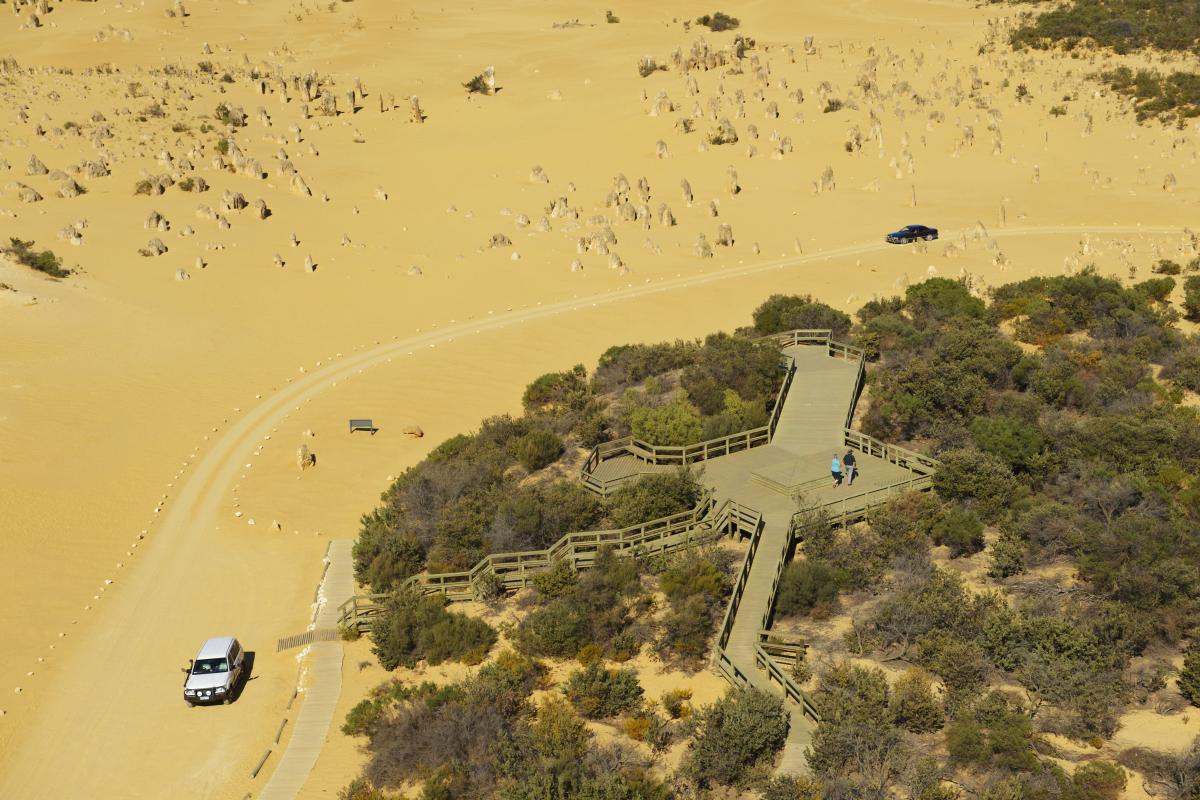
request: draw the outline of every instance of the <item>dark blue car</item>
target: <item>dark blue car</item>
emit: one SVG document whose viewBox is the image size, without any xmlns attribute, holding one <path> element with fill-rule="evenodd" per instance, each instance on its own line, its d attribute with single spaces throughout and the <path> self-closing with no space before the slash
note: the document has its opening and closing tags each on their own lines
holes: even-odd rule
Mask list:
<svg viewBox="0 0 1200 800">
<path fill-rule="evenodd" d="M 906 226 L 897 231 L 887 234 L 886 239 L 887 243 L 900 244 L 905 244 L 913 242 L 919 239 L 928 241 L 938 239 L 938 230 L 927 226 L 914 224 Z"/>
</svg>

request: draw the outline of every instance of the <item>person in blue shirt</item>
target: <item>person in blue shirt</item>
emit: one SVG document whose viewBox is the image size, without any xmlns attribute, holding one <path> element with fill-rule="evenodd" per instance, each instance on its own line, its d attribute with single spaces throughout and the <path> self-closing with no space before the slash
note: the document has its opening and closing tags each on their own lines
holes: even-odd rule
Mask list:
<svg viewBox="0 0 1200 800">
<path fill-rule="evenodd" d="M 833 480 L 833 484 L 832 488 L 836 488 L 841 485 L 843 477 L 840 463 L 836 451 L 832 457 L 831 469 Z"/>
</svg>

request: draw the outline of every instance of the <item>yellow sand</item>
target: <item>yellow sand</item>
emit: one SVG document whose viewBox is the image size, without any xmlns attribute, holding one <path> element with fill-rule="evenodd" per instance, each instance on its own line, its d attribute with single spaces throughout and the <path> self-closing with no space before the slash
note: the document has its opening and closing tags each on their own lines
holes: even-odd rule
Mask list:
<svg viewBox="0 0 1200 800">
<path fill-rule="evenodd" d="M 641 79 L 634 66 L 645 53 L 663 63 L 699 36 L 676 22 L 710 10 L 679 2 L 614 4 L 618 26 L 580 3 L 398 4 L 186 1 L 189 17 L 167 17 L 168 2 L 55 2 L 38 29 L 23 28 L 29 13 L 0 15 L 3 50 L 25 68 L 66 67 L 74 72 L 0 73 L 0 232 L 51 247 L 80 273 L 58 284 L 14 265 L 1 266 L 0 336 L 0 514 L 6 579 L 0 582 L 0 797 L 238 797 L 261 786 L 246 775 L 273 735 L 296 679 L 295 653 L 274 654 L 275 638 L 303 630 L 328 539 L 351 536 L 388 481 L 439 441 L 495 413 L 518 410 L 520 389 L 540 372 L 593 361 L 609 345 L 735 328 L 769 292 L 806 292 L 847 310 L 930 275 L 971 275 L 980 288 L 1035 274 L 1057 274 L 1094 260 L 1101 272 L 1143 277 L 1158 256 L 1183 260 L 1180 232 L 1198 195 L 1195 156 L 1180 131 L 1140 128 L 1078 76 L 1099 64 L 1036 56 L 977 56 L 995 8 L 885 0 L 809 8 L 748 2 L 727 4 L 772 70 L 764 99 L 779 103 L 779 119 L 767 119 L 754 73 L 697 72 L 698 98 L 674 68 Z M 189 710 L 181 703 L 179 670 L 205 636 L 235 632 L 257 653 L 256 678 L 233 707 Z M 624 271 L 575 245 L 598 213 L 617 173 L 650 182 L 653 225 L 613 221 Z M 333 75 L 340 104 L 359 77 L 367 89 L 358 114 L 301 119 L 299 97 L 260 96 L 247 75 L 252 66 L 272 73 Z M 244 154 L 262 161 L 266 180 L 212 169 L 217 132 L 200 133 L 220 101 L 243 105 L 250 123 L 234 137 Z M 713 118 L 682 135 L 673 123 L 720 91 L 741 142 L 697 149 Z M 168 172 L 161 154 L 190 159 L 209 192 L 133 195 L 139 179 Z M 314 772 L 311 796 L 327 796 L 357 771 L 353 748 L 340 741 Z M 882 245 L 884 232 L 917 220 L 940 227 L 945 237 L 926 251 Z M 199 203 L 219 211 L 225 190 L 266 201 L 272 216 L 225 210 L 230 230 L 195 215 Z M 94 157 L 92 111 L 105 114 L 110 177 L 75 176 L 68 167 Z M 50 177 L 24 175 L 30 154 L 78 179 L 88 193 L 64 200 Z M 204 60 L 236 81 L 154 76 L 148 70 Z M 715 243 L 718 224 L 731 224 L 736 243 L 707 260 L 692 253 L 697 233 Z M 460 82 L 494 64 L 499 94 L 467 99 Z M 551 233 L 533 231 L 557 196 L 580 210 L 580 220 L 551 219 Z M 314 193 L 300 197 L 276 170 L 281 147 Z M 822 115 L 816 101 L 821 81 L 859 108 Z M 982 99 L 951 104 L 951 86 L 971 87 L 970 66 L 978 64 Z M 347 417 L 372 416 L 383 430 L 375 438 L 345 433 Z M 306 429 L 319 466 L 300 475 L 294 457 Z M 874 57 L 879 98 L 868 101 L 854 83 Z M 772 159 L 771 131 L 793 138 L 794 151 Z M 994 155 L 987 109 L 1000 110 L 1001 152 Z M 666 89 L 677 111 L 649 116 L 659 89 Z M 868 137 L 860 154 L 842 148 L 851 125 Z M 869 140 L 868 106 L 878 108 L 884 140 Z M 837 189 L 813 195 L 812 184 L 831 166 Z M 419 94 L 426 122 L 409 123 L 408 95 Z M 142 227 L 151 209 L 171 221 L 166 233 Z M 55 235 L 85 219 L 78 248 Z M 170 249 L 158 258 L 137 255 L 156 236 Z M 1064 118 L 1047 114 L 1068 93 L 1079 94 Z M 17 181 L 43 194 L 40 204 L 20 201 Z M 670 205 L 679 226 L 659 226 L 659 203 Z M 747 117 L 737 118 L 729 97 L 744 91 Z M 731 198 L 725 186 L 731 164 L 743 191 Z M 959 239 L 981 221 L 993 239 Z M 678 184 L 689 179 L 697 202 L 685 207 Z M 512 247 L 485 248 L 495 232 L 511 237 Z M 1017 104 L 1014 87 L 1023 81 L 1034 99 Z M 395 96 L 396 110 L 379 113 L 379 95 Z M 965 124 L 976 140 L 953 154 Z M 529 181 L 533 165 L 543 166 L 550 184 Z M 400 436 L 407 424 L 421 425 L 425 439 Z M 1174 194 L 1159 188 L 1168 171 L 1179 180 Z M 892 91 L 907 80 L 923 102 Z M 804 35 L 815 35 L 815 55 L 803 54 Z M 157 99 L 167 116 L 145 114 Z M 732 35 L 705 35 L 720 48 Z M 671 157 L 654 156 L 660 138 Z M 552 27 L 578 17 L 583 27 Z"/>
</svg>

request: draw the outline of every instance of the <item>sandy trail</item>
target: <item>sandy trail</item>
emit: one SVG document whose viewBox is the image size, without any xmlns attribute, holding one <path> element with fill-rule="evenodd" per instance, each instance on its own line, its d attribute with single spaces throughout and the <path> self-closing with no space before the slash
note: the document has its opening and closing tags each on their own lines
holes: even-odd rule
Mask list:
<svg viewBox="0 0 1200 800">
<path fill-rule="evenodd" d="M 528 322 L 662 294 L 682 302 L 688 290 L 758 274 L 889 249 L 891 245 L 876 242 L 838 247 L 819 252 L 627 287 L 614 292 L 511 311 L 408 336 L 329 362 L 267 397 L 230 424 L 188 472 L 175 498 L 169 501 L 143 561 L 89 623 L 49 691 L 47 701 L 22 746 L 13 752 L 0 793 L 3 797 L 70 796 L 84 790 L 103 797 L 224 796 L 237 771 L 265 742 L 271 733 L 236 723 L 260 719 L 266 708 L 282 707 L 295 675 L 276 672 L 252 681 L 239 702 L 219 713 L 187 708 L 179 697 L 179 659 L 207 636 L 231 631 L 262 648 L 290 630 L 279 630 L 280 618 L 289 619 L 310 589 L 307 585 L 287 587 L 290 576 L 265 576 L 235 559 L 211 558 L 222 502 L 250 461 L 249 453 L 285 419 L 325 389 L 368 368 L 423 349 L 481 334 L 499 335 Z M 1175 234 L 1176 227 L 1084 226 L 1016 227 L 992 232 L 994 238 L 1084 234 Z M 88 739 L 64 757 L 62 731 L 89 731 Z M 147 694 L 159 699 L 147 705 Z"/>
</svg>

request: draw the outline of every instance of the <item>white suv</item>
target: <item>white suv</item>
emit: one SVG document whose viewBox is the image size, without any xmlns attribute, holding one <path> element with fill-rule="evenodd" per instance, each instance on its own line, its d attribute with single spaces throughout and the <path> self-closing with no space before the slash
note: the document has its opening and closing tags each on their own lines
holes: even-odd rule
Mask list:
<svg viewBox="0 0 1200 800">
<path fill-rule="evenodd" d="M 186 670 L 188 676 L 184 685 L 184 700 L 190 706 L 205 703 L 230 703 L 236 686 L 241 677 L 245 654 L 239 642 L 233 637 L 211 638 L 203 644 L 197 656 Z"/>
</svg>

